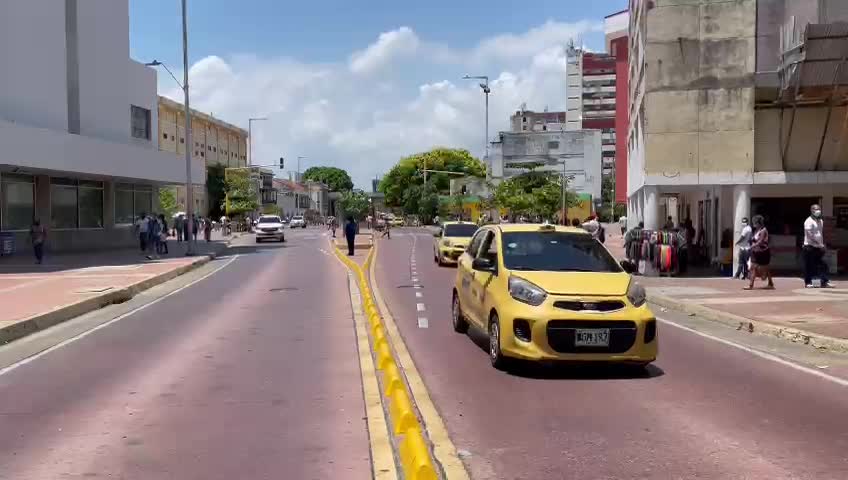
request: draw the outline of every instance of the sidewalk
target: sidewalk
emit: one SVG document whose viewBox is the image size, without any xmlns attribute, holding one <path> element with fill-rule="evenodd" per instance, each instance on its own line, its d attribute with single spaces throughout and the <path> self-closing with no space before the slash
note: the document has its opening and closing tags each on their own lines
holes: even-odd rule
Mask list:
<svg viewBox="0 0 848 480">
<path fill-rule="evenodd" d="M 650 277 L 638 276 L 638 280 L 647 290 L 649 301 L 661 307 L 686 312 L 747 331 L 771 335 L 820 348 L 848 353 L 848 283 L 836 282 L 837 289 L 805 289 L 802 280 L 796 276 L 775 277 L 775 290 L 760 289 L 764 284 L 758 280 L 753 291 L 742 290 L 748 282 L 724 277 Z M 617 230 L 614 235 L 608 235 L 606 246 L 617 259 L 624 259 L 623 238 Z"/>
<path fill-rule="evenodd" d="M 128 300 L 140 292 L 187 272 L 205 263 L 226 248 L 226 242 L 217 241 L 211 243 L 197 242 L 196 256 L 185 257 L 185 243 L 169 242 L 170 254 L 156 260 L 147 260 L 136 250 L 114 250 L 99 252 L 47 255 L 42 265 L 36 265 L 30 256 L 20 255 L 0 258 L 0 318 L 0 345 L 99 308 Z"/>
</svg>

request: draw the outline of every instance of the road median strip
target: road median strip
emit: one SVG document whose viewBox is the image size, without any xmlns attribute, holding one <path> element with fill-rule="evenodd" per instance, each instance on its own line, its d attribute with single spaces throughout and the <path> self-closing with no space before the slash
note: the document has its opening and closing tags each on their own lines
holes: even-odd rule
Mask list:
<svg viewBox="0 0 848 480">
<path fill-rule="evenodd" d="M 362 267 L 343 253 L 334 243 L 336 255 L 354 274 L 362 298 L 361 309 L 366 316 L 370 327 L 371 352 L 373 353 L 383 388 L 382 392 L 397 447 L 397 452 L 404 479 L 411 480 L 436 480 L 440 477 L 427 440 L 424 435 L 424 426 L 418 416 L 391 344 L 377 304 L 365 273 L 372 264 L 376 249 L 372 247 Z"/>
</svg>

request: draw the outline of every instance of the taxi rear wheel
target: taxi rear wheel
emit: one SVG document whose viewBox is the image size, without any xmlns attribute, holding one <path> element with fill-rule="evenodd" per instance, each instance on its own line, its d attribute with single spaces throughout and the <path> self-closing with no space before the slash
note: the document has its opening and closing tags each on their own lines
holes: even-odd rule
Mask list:
<svg viewBox="0 0 848 480">
<path fill-rule="evenodd" d="M 489 354 L 491 363 L 493 367 L 499 370 L 505 370 L 508 366 L 509 359 L 503 355 L 500 344 L 501 338 L 499 319 L 498 314 L 492 314 L 489 324 Z"/>
<path fill-rule="evenodd" d="M 453 328 L 455 332 L 464 334 L 468 331 L 469 325 L 462 312 L 460 302 L 458 295 L 454 292 L 453 296 L 452 309 L 452 322 Z"/>
</svg>

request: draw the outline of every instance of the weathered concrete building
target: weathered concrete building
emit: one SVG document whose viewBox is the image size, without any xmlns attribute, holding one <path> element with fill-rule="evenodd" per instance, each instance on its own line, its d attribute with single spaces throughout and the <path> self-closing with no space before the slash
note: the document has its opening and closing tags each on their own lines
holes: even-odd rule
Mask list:
<svg viewBox="0 0 848 480">
<path fill-rule="evenodd" d="M 797 239 L 811 203 L 821 203 L 829 225 L 839 227 L 827 235 L 832 247 L 848 246 L 848 216 L 848 125 L 845 106 L 848 83 L 848 27 L 835 23 L 848 20 L 848 3 L 843 0 L 631 0 L 629 66 L 628 217 L 632 223 L 643 220 L 648 228 L 658 228 L 669 215 L 677 224 L 691 218 L 706 255 L 718 256 L 722 233 L 728 229 L 738 235 L 742 217 L 765 215 L 777 266 L 795 267 Z"/>
</svg>

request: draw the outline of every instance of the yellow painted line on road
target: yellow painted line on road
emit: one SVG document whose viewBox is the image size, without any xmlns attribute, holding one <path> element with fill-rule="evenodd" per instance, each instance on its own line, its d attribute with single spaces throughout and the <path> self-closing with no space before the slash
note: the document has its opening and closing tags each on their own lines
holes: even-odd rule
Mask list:
<svg viewBox="0 0 848 480">
<path fill-rule="evenodd" d="M 362 310 L 362 297 L 356 285 L 356 280 L 353 272 L 349 270 L 349 291 L 354 319 L 363 394 L 366 412 L 366 421 L 368 432 L 372 465 L 372 472 L 375 479 L 382 480 L 397 480 L 397 469 L 394 459 L 393 450 L 378 380 L 369 342 L 368 330 Z M 339 262 L 346 266 L 342 259 L 335 257 Z"/>
<path fill-rule="evenodd" d="M 470 478 L 458 454 L 455 446 L 450 438 L 444 421 L 438 412 L 407 348 L 393 318 L 382 297 L 376 278 L 376 261 L 371 261 L 369 271 L 371 287 L 379 309 L 383 314 L 383 319 L 385 327 L 407 380 L 414 402 L 417 406 L 427 432 L 428 437 L 433 446 L 433 453 L 436 460 L 441 466 L 447 480 L 465 480 Z M 378 246 L 380 242 L 374 242 L 374 258 L 377 257 Z"/>
</svg>

